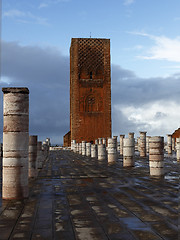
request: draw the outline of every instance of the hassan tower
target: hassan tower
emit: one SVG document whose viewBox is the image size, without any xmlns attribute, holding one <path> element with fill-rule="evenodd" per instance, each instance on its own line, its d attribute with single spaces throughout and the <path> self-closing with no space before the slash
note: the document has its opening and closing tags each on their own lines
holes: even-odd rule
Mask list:
<svg viewBox="0 0 180 240">
<path fill-rule="evenodd" d="M 88 38 L 72 38 L 70 50 L 70 130 L 64 137 L 64 146 L 70 146 L 72 140 L 76 140 L 76 142 L 80 142 L 85 141 L 94 143 L 95 139 L 111 137 L 111 79 L 110 56 L 110 39 Z"/>
</svg>

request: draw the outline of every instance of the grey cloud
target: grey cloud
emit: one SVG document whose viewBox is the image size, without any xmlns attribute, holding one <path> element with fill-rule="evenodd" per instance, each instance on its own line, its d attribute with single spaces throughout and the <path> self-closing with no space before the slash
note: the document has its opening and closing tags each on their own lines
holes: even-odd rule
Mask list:
<svg viewBox="0 0 180 240">
<path fill-rule="evenodd" d="M 155 119 L 159 119 L 163 118 L 167 116 L 167 114 L 160 112 L 156 112 L 155 116 L 154 117 Z"/>
<path fill-rule="evenodd" d="M 11 79 L 11 83 L 10 85 L 0 82 L 1 87 L 11 86 L 28 87 L 30 91 L 30 134 L 35 134 L 39 135 L 41 140 L 47 137 L 51 137 L 53 143 L 62 143 L 62 136 L 69 131 L 69 57 L 62 55 L 60 51 L 53 47 L 43 48 L 36 46 L 22 46 L 15 42 L 2 42 L 2 77 L 6 77 Z M 179 102 L 180 98 L 179 82 L 180 80 L 180 72 L 168 78 L 164 78 L 142 79 L 138 77 L 131 71 L 112 64 L 112 110 L 113 134 L 125 133 L 129 131 L 137 132 L 151 127 L 145 123 L 137 123 L 132 120 L 128 120 L 126 116 L 119 110 L 115 108 L 116 105 L 123 106 L 127 106 L 131 105 L 137 107 L 141 106 L 148 103 L 150 104 L 154 101 L 159 100 L 163 101 L 168 99 Z M 0 114 L 2 111 L 2 91 L 0 94 Z M 1 134 L 2 132 L 2 114 L 1 115 L 0 128 Z M 157 113 L 155 117 L 163 117 L 161 113 Z M 2 133 L 0 137 L 2 141 Z"/>
<path fill-rule="evenodd" d="M 133 72 L 129 70 L 125 70 L 116 65 L 112 65 L 112 107 L 113 131 L 117 133 L 126 133 L 132 131 L 139 135 L 139 130 L 147 130 L 153 134 L 166 134 L 163 126 L 155 132 L 153 127 L 151 124 L 140 122 L 142 123 L 138 123 L 132 119 L 130 120 L 124 115 L 122 111 L 118 110 L 113 110 L 114 106 L 125 107 L 134 106 L 132 107 L 139 108 L 146 104 L 146 107 L 151 106 L 154 102 L 159 101 L 163 104 L 163 102 L 168 101 L 173 101 L 179 104 L 180 98 L 180 89 L 179 85 L 180 81 L 180 73 L 177 73 L 169 77 L 163 78 L 153 78 L 145 79 L 137 77 Z M 156 119 L 162 119 L 167 117 L 165 113 L 157 112 L 154 117 Z M 179 125 L 178 118 L 177 120 L 177 128 Z"/>
<path fill-rule="evenodd" d="M 129 120 L 123 113 L 119 108 L 119 110 L 115 109 L 113 105 L 112 106 L 112 110 L 113 128 L 113 135 L 118 136 L 121 134 L 125 134 L 127 138 L 127 134 L 130 132 L 134 132 L 135 133 L 135 137 L 139 136 L 139 131 L 145 131 L 151 127 L 150 124 L 144 123 L 138 123 L 134 121 L 132 120 L 134 119 Z"/>
<path fill-rule="evenodd" d="M 21 46 L 17 43 L 13 42 L 2 42 L 2 76 L 11 79 L 11 84 L 8 86 L 14 87 L 14 86 L 18 87 L 25 86 L 29 88 L 30 92 L 30 134 L 38 134 L 42 140 L 43 135 L 45 137 L 52 136 L 53 138 L 52 142 L 59 141 L 56 143 L 62 143 L 62 137 L 69 129 L 69 58 L 61 55 L 61 53 L 55 48 L 41 48 L 37 46 Z M 2 91 L 1 96 L 0 110 L 2 113 Z M 5 87 L 9 85 L 1 82 L 0 86 Z M 0 125 L 1 133 L 2 131 L 2 119 L 1 117 Z M 2 134 L 1 135 L 1 142 L 2 140 Z"/>
<path fill-rule="evenodd" d="M 152 102 L 159 100 L 172 100 L 176 101 L 180 99 L 180 90 L 179 86 L 180 78 L 180 74 L 173 75 L 170 77 L 164 78 L 158 77 L 160 78 L 154 78 L 144 79 L 140 78 L 133 74 L 133 72 L 128 70 L 122 70 L 119 66 L 113 65 L 112 68 L 112 103 L 114 104 L 118 103 L 122 103 L 125 105 L 133 104 L 131 105 L 137 106 Z"/>
<path fill-rule="evenodd" d="M 21 46 L 15 42 L 2 42 L 2 75 L 7 76 L 13 80 L 12 84 L 20 83 L 37 84 L 44 84 L 48 85 L 55 84 L 55 86 L 62 86 L 66 83 L 64 80 L 68 78 L 69 70 L 69 61 L 68 57 L 62 56 L 60 51 L 57 49 L 52 47 L 42 48 L 38 46 Z"/>
</svg>

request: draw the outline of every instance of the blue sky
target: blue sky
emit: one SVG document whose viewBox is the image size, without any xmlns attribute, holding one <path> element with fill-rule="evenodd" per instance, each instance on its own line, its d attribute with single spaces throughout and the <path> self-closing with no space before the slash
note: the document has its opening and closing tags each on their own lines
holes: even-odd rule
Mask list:
<svg viewBox="0 0 180 240">
<path fill-rule="evenodd" d="M 1 33 L 2 45 L 2 52 L 1 57 L 2 61 L 1 86 L 11 86 L 26 85 L 33 91 L 34 99 L 37 99 L 38 89 L 45 91 L 44 96 L 51 103 L 52 84 L 61 88 L 68 99 L 69 64 L 69 48 L 72 37 L 87 37 L 91 36 L 97 38 L 111 38 L 112 88 L 112 103 L 113 133 L 118 134 L 133 131 L 138 134 L 138 131 L 148 128 L 150 134 L 162 135 L 171 132 L 180 126 L 178 120 L 180 116 L 179 102 L 180 70 L 180 34 L 179 30 L 180 20 L 180 0 L 94 0 L 88 1 L 84 0 L 2 0 L 2 28 Z M 63 122 L 54 120 L 59 118 L 68 119 L 69 111 L 60 107 L 61 111 L 57 113 L 58 104 L 49 109 L 50 114 L 54 118 L 47 120 L 56 124 L 52 130 L 54 142 L 58 142 L 58 137 L 55 133 L 59 130 L 63 136 L 63 131 L 68 131 L 68 120 L 65 126 Z M 41 120 L 37 121 L 32 118 L 31 132 L 39 131 Z M 39 111 L 33 105 L 32 116 Z M 61 101 L 57 96 L 53 101 Z M 70 105 L 67 99 L 66 108 Z M 46 75 L 42 75 L 45 67 Z M 46 121 L 44 121 L 44 128 L 46 128 Z M 43 135 L 43 128 L 39 134 Z M 42 110 L 40 118 L 44 115 Z M 125 90 L 128 95 L 123 95 Z M 38 101 L 43 103 L 44 99 Z"/>
<path fill-rule="evenodd" d="M 131 69 L 140 77 L 166 76 L 173 73 L 180 67 L 179 58 L 177 51 L 180 47 L 180 39 L 178 35 L 180 22 L 180 0 L 134 0 L 93 0 L 89 1 L 77 0 L 46 0 L 42 1 L 36 0 L 27 1 L 21 0 L 4 0 L 2 3 L 2 39 L 8 41 L 16 41 L 23 45 L 56 46 L 63 54 L 68 56 L 70 43 L 72 37 L 89 37 L 91 32 L 92 37 L 111 38 L 111 47 L 112 63 L 119 64 L 124 68 Z M 166 51 L 167 55 L 166 57 L 159 51 Z M 176 51 L 172 57 L 169 51 Z"/>
</svg>

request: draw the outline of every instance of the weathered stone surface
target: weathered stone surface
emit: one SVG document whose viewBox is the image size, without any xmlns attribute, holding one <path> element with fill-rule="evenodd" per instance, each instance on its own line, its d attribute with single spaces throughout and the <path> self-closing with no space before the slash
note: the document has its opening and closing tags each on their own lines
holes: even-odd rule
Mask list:
<svg viewBox="0 0 180 240">
<path fill-rule="evenodd" d="M 167 148 L 168 154 L 172 154 L 172 135 L 171 134 L 167 134 Z"/>
<path fill-rule="evenodd" d="M 142 157 L 146 157 L 146 132 L 140 132 L 140 156 Z"/>
<path fill-rule="evenodd" d="M 123 155 L 123 140 L 125 136 L 126 135 L 120 135 L 120 155 Z"/>
<path fill-rule="evenodd" d="M 164 161 L 163 163 L 164 157 L 164 137 L 156 136 L 152 137 L 151 137 L 149 141 L 149 157 L 150 175 L 153 176 L 160 176 L 164 174 Z"/>
<path fill-rule="evenodd" d="M 130 136 L 128 137 L 130 138 L 124 138 L 123 141 L 123 166 L 126 167 L 133 167 L 134 165 L 134 155 L 135 151 L 134 153 L 135 149 L 134 142 L 134 137 Z"/>
<path fill-rule="evenodd" d="M 3 88 L 4 98 L 3 113 L 4 116 L 3 133 L 3 180 L 2 193 L 3 199 L 22 199 L 28 197 L 28 158 L 29 136 L 29 90 L 26 88 Z"/>
<path fill-rule="evenodd" d="M 29 136 L 29 168 L 28 166 L 29 173 L 29 177 L 33 177 L 33 178 L 37 176 L 37 136 Z"/>
<path fill-rule="evenodd" d="M 114 164 L 117 160 L 117 138 L 108 138 L 108 139 L 107 143 L 108 141 L 107 151 L 108 155 L 107 153 L 108 157 L 107 155 L 108 160 L 108 164 Z"/>
<path fill-rule="evenodd" d="M 135 240 L 139 239 L 143 240 L 178 239 L 178 197 L 179 175 L 179 164 L 176 160 L 175 156 L 168 157 L 165 155 L 164 162 L 165 174 L 164 178 L 156 179 L 150 177 L 147 158 L 140 158 L 135 154 L 135 167 L 131 169 L 123 168 L 123 158 L 118 159 L 115 165 L 108 165 L 105 161 L 99 164 L 100 161 L 65 150 L 50 151 L 50 155 L 43 167 L 39 172 L 38 178 L 29 181 L 30 193 L 29 198 L 24 201 L 0 201 L 0 240 L 9 239 L 60 239 L 64 240 L 87 239 L 106 239 Z"/>
</svg>

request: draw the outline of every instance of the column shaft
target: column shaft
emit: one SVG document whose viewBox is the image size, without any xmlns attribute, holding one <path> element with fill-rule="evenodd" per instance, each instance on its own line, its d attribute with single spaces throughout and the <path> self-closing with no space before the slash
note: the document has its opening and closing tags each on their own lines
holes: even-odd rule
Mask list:
<svg viewBox="0 0 180 240">
<path fill-rule="evenodd" d="M 3 136 L 3 171 L 2 194 L 2 199 L 22 199 L 28 197 L 28 161 L 29 139 L 29 90 L 26 88 L 3 88 L 2 90 L 4 94 L 4 106 L 3 113 L 4 117 Z"/>
</svg>

